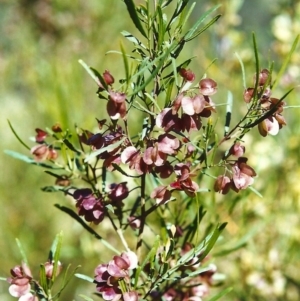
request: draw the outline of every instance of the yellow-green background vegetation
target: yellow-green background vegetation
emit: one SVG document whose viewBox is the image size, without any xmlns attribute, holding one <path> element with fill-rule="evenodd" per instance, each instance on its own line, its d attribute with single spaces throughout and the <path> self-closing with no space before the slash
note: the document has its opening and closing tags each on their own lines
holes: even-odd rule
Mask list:
<svg viewBox="0 0 300 301">
<path fill-rule="evenodd" d="M 29 155 L 28 151 L 18 142 L 10 130 L 7 122 L 8 118 L 17 132 L 30 147 L 35 144 L 28 139 L 35 135 L 34 129 L 49 127 L 58 122 L 65 128 L 73 129 L 75 124 L 93 131 L 96 127 L 95 117 L 105 116 L 105 105 L 97 97 L 95 84 L 78 62 L 78 58 L 102 72 L 107 68 L 117 79 L 123 76 L 122 58 L 115 54 L 105 55 L 108 50 L 119 50 L 122 30 L 137 32 L 130 22 L 124 3 L 120 0 L 63 0 L 0 0 L 0 135 L 1 139 L 0 182 L 0 201 L 1 207 L 0 230 L 0 276 L 9 277 L 9 269 L 20 263 L 21 257 L 15 242 L 16 237 L 20 239 L 26 251 L 33 272 L 37 275 L 39 264 L 46 261 L 50 245 L 56 233 L 62 230 L 64 234 L 62 257 L 63 264 L 82 265 L 80 272 L 93 276 L 93 270 L 96 265 L 109 259 L 111 255 L 103 246 L 84 232 L 82 228 L 52 205 L 56 203 L 71 205 L 72 201 L 67 199 L 61 194 L 52 194 L 41 192 L 40 187 L 53 184 L 53 179 L 36 167 L 14 159 L 4 154 L 5 148 Z M 222 300 L 300 300 L 300 186 L 299 182 L 300 174 L 299 162 L 300 112 L 298 108 L 284 110 L 288 126 L 281 130 L 278 136 L 262 138 L 255 132 L 246 139 L 246 151 L 250 163 L 258 173 L 254 186 L 264 197 L 260 198 L 249 191 L 223 196 L 207 193 L 201 197 L 207 208 L 213 211 L 212 218 L 228 222 L 223 238 L 228 249 L 245 242 L 245 246 L 226 256 L 217 256 L 215 260 L 220 272 L 228 276 L 223 286 L 233 286 L 233 291 Z M 232 93 L 234 101 L 233 110 L 235 121 L 245 110 L 242 96 L 243 90 L 241 68 L 235 53 L 239 54 L 245 65 L 247 82 L 250 87 L 255 69 L 252 41 L 252 30 L 256 34 L 262 67 L 267 67 L 271 61 L 275 61 L 274 78 L 279 70 L 296 36 L 300 31 L 300 4 L 296 1 L 272 0 L 258 1 L 228 0 L 198 1 L 191 21 L 202 14 L 211 5 L 221 3 L 221 19 L 193 43 L 189 44 L 185 53 L 186 57 L 196 56 L 191 66 L 199 80 L 214 57 L 219 59 L 208 69 L 207 74 L 218 82 L 219 92 L 213 97 L 216 103 L 226 103 L 228 90 Z M 298 47 L 274 94 L 279 99 L 289 88 L 299 85 L 300 73 L 300 51 Z M 62 300 L 80 300 L 79 294 L 91 295 L 95 287 L 74 278 L 63 295 Z M 287 106 L 296 106 L 300 104 L 300 91 L 297 87 L 287 98 Z M 0 300 L 15 300 L 8 295 L 8 284 L 0 281 Z M 96 228 L 101 235 L 105 233 L 105 223 Z M 128 42 L 123 40 L 124 45 L 129 51 L 131 46 Z M 213 288 L 212 295 L 218 290 Z"/>
</svg>

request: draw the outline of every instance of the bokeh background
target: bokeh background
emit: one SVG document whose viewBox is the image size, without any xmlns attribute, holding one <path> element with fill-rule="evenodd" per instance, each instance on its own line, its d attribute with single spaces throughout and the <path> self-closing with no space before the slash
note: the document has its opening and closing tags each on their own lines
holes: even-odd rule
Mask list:
<svg viewBox="0 0 300 301">
<path fill-rule="evenodd" d="M 122 77 L 122 59 L 115 54 L 105 54 L 110 50 L 119 50 L 120 40 L 130 50 L 130 44 L 121 38 L 120 31 L 125 30 L 135 33 L 122 0 L 63 0 L 0 0 L 0 135 L 1 139 L 0 156 L 0 276 L 9 277 L 9 269 L 20 263 L 21 257 L 15 242 L 16 237 L 20 239 L 27 254 L 33 272 L 37 274 L 39 264 L 46 261 L 49 249 L 56 233 L 64 231 L 62 260 L 66 266 L 70 263 L 73 268 L 81 264 L 80 272 L 93 276 L 93 270 L 96 265 L 109 259 L 111 254 L 69 218 L 55 208 L 53 204 L 72 204 L 61 194 L 51 194 L 40 191 L 40 187 L 51 185 L 53 180 L 40 169 L 7 156 L 3 150 L 10 149 L 28 155 L 28 151 L 18 142 L 10 130 L 7 121 L 11 122 L 18 134 L 28 145 L 35 145 L 29 138 L 35 135 L 34 129 L 49 127 L 58 122 L 64 127 L 74 128 L 75 123 L 91 131 L 96 127 L 95 118 L 105 114 L 101 101 L 96 97 L 96 87 L 93 81 L 79 64 L 77 59 L 81 59 L 100 71 L 108 68 L 116 78 Z M 300 108 L 286 108 L 284 115 L 289 123 L 276 137 L 260 138 L 255 131 L 247 139 L 247 153 L 251 164 L 259 174 L 253 186 L 263 195 L 263 199 L 248 191 L 237 195 L 233 193 L 222 197 L 207 193 L 203 202 L 210 211 L 212 219 L 229 222 L 223 237 L 223 245 L 215 250 L 215 260 L 220 272 L 227 276 L 223 287 L 233 286 L 232 292 L 221 300 L 300 300 L 300 169 L 298 164 L 300 157 Z M 250 86 L 255 69 L 252 45 L 252 31 L 256 34 L 262 67 L 267 67 L 271 61 L 275 61 L 274 77 L 279 70 L 296 36 L 300 31 L 300 5 L 298 1 L 276 0 L 248 0 L 206 1 L 198 0 L 191 21 L 195 20 L 209 7 L 215 4 L 222 4 L 218 11 L 222 16 L 219 22 L 188 46 L 185 53 L 186 57 L 196 56 L 191 66 L 200 79 L 214 57 L 218 59 L 208 70 L 208 75 L 218 81 L 219 91 L 213 101 L 221 103 L 226 102 L 228 91 L 232 93 L 234 101 L 233 109 L 236 121 L 245 109 L 242 99 L 243 87 L 240 66 L 235 53 L 239 54 L 245 64 L 247 81 Z M 300 106 L 300 91 L 298 87 L 300 79 L 300 48 L 298 47 L 274 94 L 279 98 L 291 87 L 297 87 L 287 98 L 287 106 Z M 80 280 L 73 279 L 63 295 L 62 300 L 81 300 L 79 294 L 91 295 L 95 288 Z M 8 294 L 8 283 L 0 281 L 0 301 L 16 300 Z M 236 251 L 220 257 L 220 252 L 235 247 Z M 105 233 L 105 225 L 98 228 L 99 233 Z M 218 292 L 218 287 L 212 293 Z"/>
</svg>

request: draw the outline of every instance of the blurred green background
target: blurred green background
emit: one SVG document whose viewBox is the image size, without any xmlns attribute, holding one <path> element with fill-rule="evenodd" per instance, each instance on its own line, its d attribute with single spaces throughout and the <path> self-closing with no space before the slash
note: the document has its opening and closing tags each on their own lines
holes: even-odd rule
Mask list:
<svg viewBox="0 0 300 301">
<path fill-rule="evenodd" d="M 18 142 L 10 130 L 7 122 L 8 118 L 17 132 L 30 147 L 35 144 L 28 139 L 36 134 L 33 129 L 49 127 L 58 122 L 64 127 L 74 128 L 75 123 L 84 128 L 92 130 L 96 128 L 95 118 L 105 114 L 101 101 L 96 97 L 96 85 L 77 62 L 81 59 L 101 72 L 108 68 L 116 78 L 122 77 L 122 60 L 115 54 L 104 55 L 108 50 L 118 50 L 122 38 L 119 31 L 124 30 L 137 33 L 131 24 L 124 3 L 120 0 L 88 0 L 82 1 L 60 0 L 0 0 L 0 112 L 1 150 L 0 171 L 0 202 L 1 206 L 0 231 L 0 276 L 9 277 L 9 269 L 20 263 L 21 258 L 14 239 L 19 238 L 25 248 L 33 272 L 37 274 L 39 264 L 46 261 L 49 249 L 56 233 L 62 230 L 64 234 L 62 261 L 66 267 L 70 262 L 74 268 L 81 263 L 80 273 L 92 275 L 96 265 L 109 259 L 111 254 L 84 232 L 81 227 L 54 207 L 55 203 L 72 206 L 72 200 L 68 200 L 61 194 L 48 194 L 41 191 L 40 187 L 52 184 L 52 179 L 37 167 L 31 166 L 7 156 L 3 151 L 8 148 L 28 155 L 27 150 Z M 258 173 L 254 186 L 265 198 L 261 198 L 250 192 L 221 196 L 212 194 L 205 197 L 205 206 L 215 213 L 212 218 L 229 223 L 224 235 L 222 249 L 238 245 L 242 237 L 247 245 L 225 257 L 215 257 L 220 272 L 228 275 L 224 286 L 233 286 L 233 291 L 221 300 L 300 300 L 300 172 L 299 163 L 300 110 L 288 108 L 284 112 L 288 125 L 275 137 L 261 138 L 255 132 L 247 138 L 247 153 L 250 163 Z M 219 93 L 213 98 L 216 103 L 226 103 L 228 90 L 233 94 L 236 120 L 245 109 L 242 99 L 243 87 L 240 67 L 235 52 L 239 54 L 245 64 L 247 84 L 251 85 L 255 69 L 251 35 L 253 30 L 257 37 L 262 67 L 267 67 L 270 61 L 275 60 L 275 75 L 279 70 L 296 36 L 300 31 L 300 5 L 298 1 L 274 0 L 256 1 L 230 0 L 198 1 L 191 22 L 202 14 L 209 6 L 221 3 L 221 20 L 186 48 L 186 57 L 197 56 L 191 66 L 200 79 L 214 57 L 219 59 L 209 68 L 208 75 L 218 81 Z M 289 88 L 299 85 L 300 76 L 300 55 L 298 47 L 287 70 L 273 96 L 280 98 Z M 64 293 L 62 300 L 80 300 L 79 294 L 91 295 L 95 287 L 74 278 Z M 287 98 L 288 106 L 299 106 L 300 92 L 298 87 Z M 8 284 L 0 281 L 0 300 L 16 300 L 8 295 Z M 98 227 L 99 234 L 105 234 L 105 223 Z M 123 40 L 124 45 L 130 49 L 130 44 Z M 219 290 L 213 288 L 212 295 Z"/>
</svg>

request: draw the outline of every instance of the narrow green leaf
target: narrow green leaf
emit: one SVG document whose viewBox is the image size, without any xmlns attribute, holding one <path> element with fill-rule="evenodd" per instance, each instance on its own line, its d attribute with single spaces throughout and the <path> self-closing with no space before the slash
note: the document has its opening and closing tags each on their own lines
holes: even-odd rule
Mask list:
<svg viewBox="0 0 300 301">
<path fill-rule="evenodd" d="M 218 300 L 233 290 L 233 289 L 234 288 L 230 287 L 228 288 L 227 288 L 223 290 L 213 297 L 208 300 L 209 301 L 214 301 Z"/>
<path fill-rule="evenodd" d="M 146 49 L 145 45 L 137 38 L 130 33 L 126 31 L 122 31 L 121 34 L 127 39 L 131 42 L 139 46 L 144 49 Z"/>
<path fill-rule="evenodd" d="M 200 268 L 195 271 L 188 273 L 189 274 L 185 277 L 183 278 L 192 278 L 202 273 L 209 271 L 211 271 L 211 267 L 209 266 L 206 267 Z"/>
<path fill-rule="evenodd" d="M 160 49 L 161 48 L 163 44 L 165 39 L 164 39 L 166 31 L 166 23 L 164 19 L 164 15 L 163 13 L 160 5 L 157 6 L 158 18 L 158 49 Z"/>
<path fill-rule="evenodd" d="M 182 13 L 181 15 L 180 13 L 180 19 L 178 23 L 177 28 L 183 28 L 188 20 L 191 14 L 195 7 L 196 3 L 195 1 L 191 6 L 186 14 Z"/>
<path fill-rule="evenodd" d="M 88 301 L 95 301 L 93 299 L 84 295 L 80 294 L 79 296 L 85 300 Z"/>
<path fill-rule="evenodd" d="M 171 100 L 172 96 L 173 89 L 174 85 L 174 78 L 172 78 L 168 81 L 166 95 L 164 106 L 165 107 L 167 107 Z"/>
<path fill-rule="evenodd" d="M 63 168 L 55 166 L 55 165 L 48 164 L 43 162 L 37 162 L 31 158 L 28 157 L 24 155 L 14 151 L 8 150 L 4 150 L 4 154 L 5 153 L 10 156 L 14 158 L 18 159 L 27 163 L 39 166 L 50 169 L 63 169 Z"/>
<path fill-rule="evenodd" d="M 55 239 L 52 245 L 51 249 L 49 253 L 49 261 L 52 262 L 52 261 L 54 262 L 53 271 L 51 279 L 51 284 L 52 286 L 57 276 L 57 272 L 59 268 L 59 261 L 62 244 L 63 234 L 63 232 L 59 232 L 61 233 L 57 234 Z"/>
<path fill-rule="evenodd" d="M 23 141 L 17 134 L 12 125 L 10 121 L 8 119 L 7 121 L 11 130 L 17 139 L 23 146 L 29 150 L 30 150 L 30 147 L 24 142 Z"/>
<path fill-rule="evenodd" d="M 252 191 L 254 193 L 261 198 L 263 198 L 263 195 L 253 187 L 251 186 L 249 186 L 248 189 Z"/>
<path fill-rule="evenodd" d="M 94 279 L 86 275 L 78 273 L 77 272 L 74 276 L 78 278 L 82 279 L 91 283 L 94 283 Z"/>
<path fill-rule="evenodd" d="M 63 276 L 63 281 L 61 283 L 60 288 L 57 293 L 53 296 L 53 300 L 58 300 L 59 297 L 62 292 L 67 285 L 73 278 L 73 277 L 80 266 L 77 266 L 73 271 L 69 277 L 68 278 L 68 273 L 71 265 L 69 264 L 65 270 L 64 277 Z"/>
<path fill-rule="evenodd" d="M 81 154 L 81 151 L 75 148 L 71 142 L 67 139 L 63 139 L 63 143 L 68 147 L 68 149 L 72 150 L 74 152 L 79 155 Z"/>
<path fill-rule="evenodd" d="M 0 281 L 5 281 L 7 284 L 7 277 L 0 277 Z"/>
<path fill-rule="evenodd" d="M 252 34 L 253 41 L 253 45 L 255 57 L 255 66 L 256 72 L 255 85 L 253 95 L 256 95 L 257 93 L 258 86 L 259 82 L 259 73 L 260 65 L 258 55 L 258 49 L 256 41 L 256 38 L 254 32 Z"/>
<path fill-rule="evenodd" d="M 300 35 L 298 34 L 293 43 L 291 49 L 286 57 L 282 66 L 280 69 L 276 79 L 272 85 L 271 88 L 274 89 L 277 87 L 280 77 L 281 78 L 285 71 L 289 63 L 294 52 L 295 51 L 298 44 Z"/>
<path fill-rule="evenodd" d="M 47 290 L 51 287 L 48 287 L 48 284 L 46 274 L 45 268 L 44 264 L 41 264 L 40 267 L 39 279 L 39 283 L 43 289 L 43 291 L 49 291 Z"/>
<path fill-rule="evenodd" d="M 108 51 L 104 54 L 110 54 L 110 53 L 122 55 L 122 52 L 121 51 L 111 50 L 109 51 Z M 140 62 L 141 60 L 131 55 L 127 54 L 126 55 L 127 57 L 137 61 Z"/>
<path fill-rule="evenodd" d="M 166 30 L 170 30 L 171 24 L 173 24 L 176 20 L 179 15 L 181 15 L 181 13 L 185 8 L 189 2 L 191 0 L 184 0 L 182 1 L 178 1 L 177 6 L 171 18 L 170 19 L 169 23 L 166 28 L 168 29 Z"/>
<path fill-rule="evenodd" d="M 79 59 L 78 61 L 84 68 L 87 72 L 97 84 L 99 87 L 100 83 L 101 83 L 105 90 L 109 90 L 108 89 L 107 85 L 101 74 L 95 69 L 87 65 L 83 60 Z"/>
<path fill-rule="evenodd" d="M 242 75 L 243 86 L 245 90 L 247 87 L 246 81 L 245 70 L 244 65 L 242 60 L 238 53 L 235 53 L 235 55 L 236 55 L 241 67 Z"/>
<path fill-rule="evenodd" d="M 226 227 L 227 223 L 223 223 L 215 229 L 205 248 L 201 253 L 200 258 L 199 256 L 199 261 L 203 260 L 207 255 L 213 247 L 215 244 L 221 233 L 225 227 Z"/>
<path fill-rule="evenodd" d="M 154 266 L 154 262 L 156 257 L 157 251 L 160 245 L 160 237 L 158 236 L 156 236 L 153 246 L 142 263 L 140 267 L 138 267 L 138 268 L 135 275 L 135 287 L 137 286 L 139 277 L 140 274 L 143 270 L 147 263 L 150 263 L 151 268 L 152 267 Z"/>
<path fill-rule="evenodd" d="M 163 8 L 168 6 L 173 0 L 168 0 L 163 3 L 161 5 Z"/>
<path fill-rule="evenodd" d="M 148 93 L 145 93 L 145 97 L 146 95 L 148 99 L 152 101 L 151 102 L 155 105 L 159 112 L 161 111 L 161 109 L 158 104 L 156 100 Z"/>
<path fill-rule="evenodd" d="M 54 186 L 45 186 L 40 189 L 44 192 L 52 193 L 55 192 L 62 192 L 67 191 L 69 187 L 64 187 L 56 185 L 52 185 Z"/>
<path fill-rule="evenodd" d="M 178 71 L 176 66 L 176 62 L 175 58 L 172 57 L 171 60 L 172 60 L 173 74 L 175 81 L 176 86 L 179 87 L 178 76 Z"/>
<path fill-rule="evenodd" d="M 222 16 L 220 15 L 215 16 L 210 22 L 208 22 L 204 27 L 203 26 L 200 30 L 196 31 L 196 33 L 189 38 L 186 38 L 185 40 L 186 42 L 190 41 L 194 39 L 209 28 L 212 25 Z"/>
<path fill-rule="evenodd" d="M 190 40 L 194 35 L 197 31 L 202 22 L 213 12 L 218 9 L 221 5 L 222 4 L 220 4 L 213 7 L 201 16 L 191 29 L 185 34 L 184 39 L 185 40 Z M 216 18 L 215 16 L 214 20 Z"/>
<path fill-rule="evenodd" d="M 21 243 L 19 240 L 19 239 L 16 238 L 16 242 L 22 258 L 22 262 L 24 262 L 28 267 L 28 262 L 25 252 Z"/>
<path fill-rule="evenodd" d="M 127 138 L 124 138 L 112 144 L 97 150 L 93 152 L 85 158 L 84 162 L 87 162 L 99 155 L 107 151 L 108 152 L 112 151 L 113 150 L 122 144 L 126 139 Z"/>
<path fill-rule="evenodd" d="M 245 128 L 251 128 L 255 126 L 261 122 L 275 113 L 277 109 L 277 107 L 281 102 L 283 100 L 295 89 L 293 88 L 292 88 L 280 98 L 276 104 L 268 111 L 265 114 L 258 118 L 253 122 L 242 127 Z"/>
<path fill-rule="evenodd" d="M 91 69 L 83 60 L 79 59 L 78 61 L 84 68 L 87 72 L 97 84 L 99 83 L 99 79 L 98 78 L 95 74 Z"/>
<path fill-rule="evenodd" d="M 125 50 L 121 42 L 120 45 L 123 61 L 125 70 L 126 82 L 128 85 L 129 83 L 130 76 L 129 73 L 129 69 L 128 58 L 127 58 Z"/>
<path fill-rule="evenodd" d="M 142 26 L 137 14 L 136 8 L 134 4 L 133 0 L 124 0 L 125 3 L 127 7 L 127 9 L 131 18 L 131 19 L 136 27 L 145 38 L 147 38 L 147 36 L 145 32 L 143 27 Z"/>
<path fill-rule="evenodd" d="M 39 165 L 41 163 L 37 163 L 36 161 L 29 157 L 14 151 L 8 150 L 4 150 L 4 154 L 5 153 L 10 156 L 14 158 L 18 159 L 27 163 Z"/>
<path fill-rule="evenodd" d="M 122 174 L 123 175 L 127 177 L 136 178 L 140 178 L 140 175 L 136 176 L 137 175 L 131 175 L 127 173 L 123 170 L 121 168 L 118 164 L 112 163 L 113 166 L 115 170 L 116 170 Z"/>
</svg>

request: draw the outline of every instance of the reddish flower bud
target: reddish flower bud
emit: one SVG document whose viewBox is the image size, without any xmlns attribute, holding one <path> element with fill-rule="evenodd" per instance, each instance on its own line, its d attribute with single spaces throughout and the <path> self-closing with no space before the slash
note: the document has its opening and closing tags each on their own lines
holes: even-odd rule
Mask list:
<svg viewBox="0 0 300 301">
<path fill-rule="evenodd" d="M 187 69 L 181 68 L 179 72 L 182 77 L 187 81 L 192 82 L 195 80 L 195 74 L 189 69 Z"/>
<path fill-rule="evenodd" d="M 105 70 L 104 74 L 103 72 L 103 78 L 107 85 L 112 85 L 114 82 L 114 78 L 108 70 Z"/>
<path fill-rule="evenodd" d="M 39 143 L 43 142 L 47 136 L 48 135 L 47 132 L 44 131 L 44 130 L 37 128 L 35 130 L 37 134 L 35 137 L 36 142 Z"/>
<path fill-rule="evenodd" d="M 52 131 L 56 133 L 62 132 L 62 131 L 61 127 L 59 123 L 57 123 L 52 126 Z"/>
</svg>

